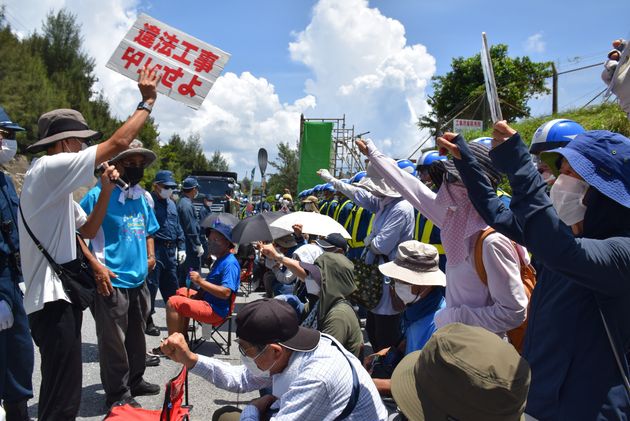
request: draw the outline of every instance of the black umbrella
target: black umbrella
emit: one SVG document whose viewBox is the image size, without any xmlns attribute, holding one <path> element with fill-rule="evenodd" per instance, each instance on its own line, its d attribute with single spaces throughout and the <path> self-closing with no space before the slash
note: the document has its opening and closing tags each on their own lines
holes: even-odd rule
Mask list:
<svg viewBox="0 0 630 421">
<path fill-rule="evenodd" d="M 270 224 L 282 216 L 287 214 L 283 212 L 263 212 L 246 218 L 240 221 L 232 230 L 232 238 L 235 243 L 242 244 L 247 244 L 258 241 L 270 242 L 277 238 L 282 237 L 292 232 L 287 230 L 271 227 Z"/>
<path fill-rule="evenodd" d="M 223 212 L 219 213 L 213 213 L 209 215 L 201 222 L 200 226 L 203 228 L 212 228 L 213 224 L 217 221 L 221 222 L 222 224 L 234 227 L 239 223 L 239 219 L 235 216 L 228 213 Z"/>
</svg>

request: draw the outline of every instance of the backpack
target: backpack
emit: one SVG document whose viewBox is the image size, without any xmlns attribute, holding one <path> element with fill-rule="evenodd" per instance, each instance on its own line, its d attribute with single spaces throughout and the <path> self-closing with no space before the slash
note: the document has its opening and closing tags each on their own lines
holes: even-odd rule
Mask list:
<svg viewBox="0 0 630 421">
<path fill-rule="evenodd" d="M 488 279 L 486 271 L 484 267 L 482 253 L 483 241 L 491 234 L 496 231 L 492 228 L 486 228 L 479 236 L 475 243 L 474 256 L 475 269 L 482 283 L 487 286 Z M 517 249 L 516 243 L 513 240 L 512 243 L 517 253 L 519 259 L 521 274 L 521 278 L 528 300 L 531 300 L 531 296 L 536 284 L 536 272 L 531 264 L 526 264 Z M 510 342 L 520 354 L 522 349 L 528 321 L 527 318 L 521 325 L 508 331 L 507 335 Z M 529 303 L 528 305 L 528 314 L 529 312 Z"/>
</svg>

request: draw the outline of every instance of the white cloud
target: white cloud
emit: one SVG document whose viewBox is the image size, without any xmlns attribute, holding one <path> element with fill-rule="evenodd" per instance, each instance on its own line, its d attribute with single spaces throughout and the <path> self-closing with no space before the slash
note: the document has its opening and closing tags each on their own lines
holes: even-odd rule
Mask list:
<svg viewBox="0 0 630 421">
<path fill-rule="evenodd" d="M 524 44 L 524 50 L 528 53 L 545 53 L 546 44 L 543 38 L 543 32 L 539 32 L 528 37 Z"/>
<path fill-rule="evenodd" d="M 292 103 L 282 102 L 275 91 L 273 82 L 246 71 L 238 75 L 227 71 L 217 81 L 198 112 L 165 97 L 160 97 L 154 111 L 154 117 L 159 126 L 161 140 L 166 141 L 175 131 L 184 137 L 199 132 L 204 149 L 208 155 L 219 149 L 241 176 L 256 165 L 258 147 L 266 147 L 272 160 L 275 156 L 277 142 L 295 143 L 299 136 L 299 117 L 302 112 L 307 117 L 346 116 L 346 123 L 361 131 L 370 131 L 370 136 L 390 154 L 409 152 L 421 137 L 415 125 L 417 118 L 428 110 L 425 89 L 435 70 L 435 61 L 423 45 L 407 45 L 404 28 L 400 22 L 382 15 L 379 10 L 368 6 L 367 0 L 320 0 L 313 9 L 311 22 L 288 46 L 292 59 L 304 63 L 315 77 L 304 82 L 306 95 Z M 116 115 L 121 119 L 130 114 L 140 97 L 132 81 L 104 67 L 111 54 L 137 16 L 140 0 L 109 0 L 93 1 L 71 0 L 9 0 L 7 10 L 23 24 L 15 27 L 19 32 L 28 33 L 38 29 L 49 10 L 64 7 L 76 14 L 82 25 L 86 51 L 95 58 L 98 88 L 102 89 Z"/>
<path fill-rule="evenodd" d="M 292 58 L 310 67 L 314 74 L 314 79 L 306 81 L 306 90 L 317 98 L 317 107 L 306 116 L 319 117 L 325 115 L 346 115 L 346 122 L 354 125 L 360 131 L 370 131 L 369 135 L 389 153 L 398 156 L 410 152 L 421 137 L 415 124 L 419 115 L 425 114 L 428 110 L 425 91 L 428 82 L 435 71 L 435 60 L 422 44 L 407 45 L 404 28 L 400 22 L 385 16 L 376 8 L 369 8 L 367 0 L 321 0 L 314 8 L 312 20 L 305 30 L 296 35 L 296 40 L 289 47 Z"/>
</svg>

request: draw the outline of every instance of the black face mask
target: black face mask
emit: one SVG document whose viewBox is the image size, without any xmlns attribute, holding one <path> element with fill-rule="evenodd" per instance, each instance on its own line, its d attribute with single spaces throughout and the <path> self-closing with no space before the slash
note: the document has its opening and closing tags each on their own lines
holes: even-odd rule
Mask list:
<svg viewBox="0 0 630 421">
<path fill-rule="evenodd" d="M 144 175 L 144 168 L 132 167 L 124 167 L 124 174 L 120 177 L 131 186 L 137 185 L 142 179 Z"/>
</svg>

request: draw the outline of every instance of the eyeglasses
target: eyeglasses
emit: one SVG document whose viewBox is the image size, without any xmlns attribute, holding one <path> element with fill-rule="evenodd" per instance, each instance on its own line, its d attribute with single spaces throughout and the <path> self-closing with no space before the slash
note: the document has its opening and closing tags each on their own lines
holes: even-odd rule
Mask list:
<svg viewBox="0 0 630 421">
<path fill-rule="evenodd" d="M 242 347 L 240 343 L 239 344 L 238 349 L 242 356 L 248 357 L 247 353 L 246 355 L 247 350 L 248 350 L 255 347 L 256 346 L 251 346 L 245 349 Z M 252 360 L 255 360 L 261 355 L 264 353 L 268 346 L 267 344 L 255 357 L 251 357 L 254 359 Z"/>
</svg>

